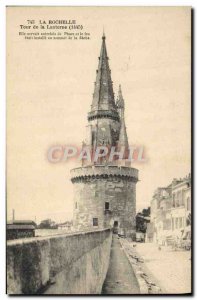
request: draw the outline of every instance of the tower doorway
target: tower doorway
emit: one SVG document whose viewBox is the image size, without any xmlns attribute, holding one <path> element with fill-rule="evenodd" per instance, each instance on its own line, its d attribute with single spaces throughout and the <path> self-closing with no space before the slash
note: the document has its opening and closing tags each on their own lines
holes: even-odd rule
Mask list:
<svg viewBox="0 0 197 300">
<path fill-rule="evenodd" d="M 114 234 L 118 234 L 118 221 L 114 221 L 113 228 L 113 232 Z"/>
</svg>

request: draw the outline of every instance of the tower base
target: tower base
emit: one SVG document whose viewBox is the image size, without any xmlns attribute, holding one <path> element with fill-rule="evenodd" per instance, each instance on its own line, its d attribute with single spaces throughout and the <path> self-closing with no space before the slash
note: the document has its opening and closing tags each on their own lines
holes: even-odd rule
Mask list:
<svg viewBox="0 0 197 300">
<path fill-rule="evenodd" d="M 75 191 L 74 202 L 74 212 L 73 225 L 76 230 L 85 230 L 112 227 L 113 232 L 124 236 L 131 237 L 135 235 L 136 196 L 136 184 L 138 180 L 138 170 L 130 167 L 108 166 L 88 166 L 73 169 L 71 172 L 71 180 L 74 186 Z"/>
</svg>

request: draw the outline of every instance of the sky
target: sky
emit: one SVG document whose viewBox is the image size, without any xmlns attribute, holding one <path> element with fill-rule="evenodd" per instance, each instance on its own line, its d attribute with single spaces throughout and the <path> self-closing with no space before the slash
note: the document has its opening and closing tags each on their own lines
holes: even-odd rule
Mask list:
<svg viewBox="0 0 197 300">
<path fill-rule="evenodd" d="M 75 161 L 52 164 L 47 159 L 47 150 L 54 145 L 80 145 L 85 138 L 87 121 L 87 114 L 90 110 L 103 29 L 104 26 L 108 54 L 115 95 L 117 95 L 120 83 L 125 103 L 125 118 L 130 145 L 144 146 L 147 162 L 136 162 L 131 165 L 139 170 L 139 181 L 137 185 L 136 203 L 137 211 L 149 206 L 153 193 L 157 187 L 168 185 L 173 178 L 183 177 L 190 172 L 191 128 L 191 58 L 190 7 L 184 7 L 104 7 L 74 7 L 8 7 L 7 12 L 7 214 L 10 219 L 14 208 L 16 218 L 41 220 L 48 218 L 61 222 L 72 218 L 73 188 L 70 178 L 70 170 L 80 165 Z M 27 24 L 27 20 L 50 20 L 66 20 L 76 20 L 77 24 L 83 25 L 83 31 L 90 34 L 90 40 L 28 40 L 18 33 L 28 31 L 19 29 L 19 25 Z"/>
</svg>

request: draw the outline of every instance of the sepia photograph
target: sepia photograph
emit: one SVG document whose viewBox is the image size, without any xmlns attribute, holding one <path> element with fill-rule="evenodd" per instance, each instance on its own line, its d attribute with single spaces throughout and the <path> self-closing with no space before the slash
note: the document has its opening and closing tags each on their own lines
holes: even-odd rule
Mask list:
<svg viewBox="0 0 197 300">
<path fill-rule="evenodd" d="M 6 270 L 7 280 L 6 294 L 11 295 L 161 295 L 192 295 L 192 166 L 191 162 L 192 144 L 192 8 L 188 6 L 49 6 L 6 6 Z"/>
</svg>

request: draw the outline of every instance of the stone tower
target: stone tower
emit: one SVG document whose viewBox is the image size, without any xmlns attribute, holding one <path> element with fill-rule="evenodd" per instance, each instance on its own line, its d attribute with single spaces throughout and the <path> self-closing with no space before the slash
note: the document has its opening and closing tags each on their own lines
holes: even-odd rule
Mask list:
<svg viewBox="0 0 197 300">
<path fill-rule="evenodd" d="M 131 236 L 135 234 L 136 196 L 136 184 L 138 180 L 138 170 L 130 167 L 130 163 L 128 160 L 128 151 L 129 147 L 124 116 L 125 105 L 120 85 L 116 102 L 114 98 L 113 85 L 106 47 L 105 34 L 102 38 L 102 43 L 95 83 L 92 103 L 90 112 L 88 114 L 87 136 L 83 146 L 92 148 L 92 154 L 96 148 L 104 146 L 116 152 L 123 146 L 125 149 L 123 159 L 121 162 L 115 156 L 112 162 L 105 156 L 96 161 L 92 160 L 91 162 L 83 161 L 81 167 L 71 170 L 71 180 L 74 186 L 74 209 L 73 222 L 76 230 L 96 229 L 98 228 L 113 227 L 115 232 L 118 232 L 127 236 Z"/>
</svg>

